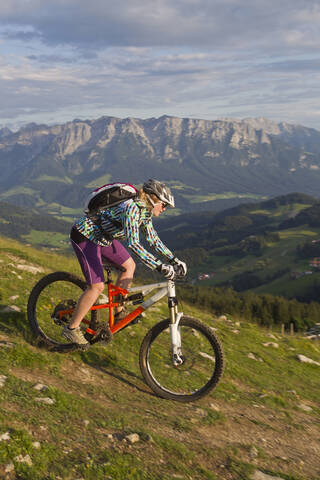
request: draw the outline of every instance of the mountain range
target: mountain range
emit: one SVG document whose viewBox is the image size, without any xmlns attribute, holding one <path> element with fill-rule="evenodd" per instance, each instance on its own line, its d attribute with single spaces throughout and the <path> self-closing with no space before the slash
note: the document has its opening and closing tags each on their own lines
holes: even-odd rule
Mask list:
<svg viewBox="0 0 320 480">
<path fill-rule="evenodd" d="M 264 118 L 239 120 L 223 119 L 214 121 L 163 116 L 164 117 L 147 119 L 104 117 L 94 120 L 78 120 L 54 126 L 29 124 L 15 132 L 5 129 L 0 129 L 0 200 L 17 205 L 32 207 L 59 216 L 73 216 L 79 213 L 88 192 L 97 186 L 108 182 L 119 181 L 140 184 L 147 178 L 156 178 L 167 182 L 172 188 L 177 200 L 177 213 L 204 210 L 219 210 L 245 202 L 261 200 L 269 197 L 298 191 L 319 197 L 320 165 L 320 132 L 311 128 L 283 123 L 278 124 Z"/>
</svg>

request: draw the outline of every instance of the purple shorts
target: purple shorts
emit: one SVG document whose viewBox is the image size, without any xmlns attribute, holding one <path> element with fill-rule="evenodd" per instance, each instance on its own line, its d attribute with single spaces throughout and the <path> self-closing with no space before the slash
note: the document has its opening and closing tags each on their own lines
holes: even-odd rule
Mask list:
<svg viewBox="0 0 320 480">
<path fill-rule="evenodd" d="M 111 245 L 104 247 L 97 244 L 86 238 L 79 232 L 74 229 L 72 229 L 70 238 L 72 246 L 75 252 L 85 278 L 88 285 L 104 282 L 104 272 L 102 264 L 102 257 L 119 266 L 132 257 L 129 253 L 119 241 L 113 240 Z"/>
</svg>

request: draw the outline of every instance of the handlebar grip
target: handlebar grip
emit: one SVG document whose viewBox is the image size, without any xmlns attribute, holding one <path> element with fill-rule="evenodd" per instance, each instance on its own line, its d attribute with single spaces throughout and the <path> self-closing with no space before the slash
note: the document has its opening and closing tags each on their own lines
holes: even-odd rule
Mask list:
<svg viewBox="0 0 320 480">
<path fill-rule="evenodd" d="M 174 264 L 174 269 L 176 277 L 180 277 L 181 278 L 185 276 L 183 267 L 180 265 L 176 264 L 175 266 Z"/>
</svg>

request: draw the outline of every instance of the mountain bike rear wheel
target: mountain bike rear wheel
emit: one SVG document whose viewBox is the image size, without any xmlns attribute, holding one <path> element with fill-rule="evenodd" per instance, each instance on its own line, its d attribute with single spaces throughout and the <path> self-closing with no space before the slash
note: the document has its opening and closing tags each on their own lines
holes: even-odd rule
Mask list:
<svg viewBox="0 0 320 480">
<path fill-rule="evenodd" d="M 221 344 L 214 332 L 207 326 L 198 320 L 191 317 L 183 316 L 179 324 L 183 361 L 181 365 L 175 366 L 172 357 L 172 352 L 169 319 L 164 320 L 154 326 L 146 335 L 141 345 L 139 358 L 141 372 L 146 382 L 153 391 L 161 397 L 182 402 L 189 402 L 197 400 L 210 392 L 218 383 L 223 373 L 224 365 L 224 356 Z"/>
<path fill-rule="evenodd" d="M 70 321 L 72 313 L 68 313 L 60 318 L 59 311 L 66 310 L 73 310 L 79 298 L 87 286 L 84 281 L 72 274 L 65 272 L 55 272 L 44 277 L 35 285 L 29 297 L 27 309 L 29 324 L 35 336 L 43 340 L 46 345 L 57 351 L 69 351 L 79 347 L 63 338 L 61 334 L 65 325 L 67 325 Z M 86 317 L 86 321 L 94 321 L 97 315 L 97 311 L 89 311 Z M 82 322 L 81 326 L 85 329 L 86 325 Z"/>
</svg>

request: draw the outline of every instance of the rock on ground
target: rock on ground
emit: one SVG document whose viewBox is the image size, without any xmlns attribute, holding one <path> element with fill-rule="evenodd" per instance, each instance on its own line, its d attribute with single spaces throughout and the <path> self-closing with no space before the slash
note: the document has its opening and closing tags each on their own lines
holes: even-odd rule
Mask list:
<svg viewBox="0 0 320 480">
<path fill-rule="evenodd" d="M 251 480 L 283 480 L 283 478 L 274 476 L 268 474 L 264 474 L 264 473 L 258 470 L 257 469 L 251 477 Z"/>
<path fill-rule="evenodd" d="M 299 354 L 298 353 L 297 358 L 298 360 L 303 363 L 308 363 L 320 366 L 320 363 L 309 358 L 303 355 Z"/>
<path fill-rule="evenodd" d="M 46 397 L 38 397 L 34 399 L 36 400 L 34 401 L 41 403 L 48 404 L 46 405 L 51 405 L 55 403 L 55 402 L 52 398 Z"/>
</svg>

